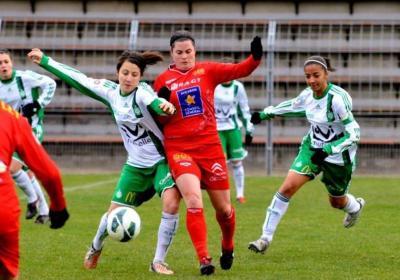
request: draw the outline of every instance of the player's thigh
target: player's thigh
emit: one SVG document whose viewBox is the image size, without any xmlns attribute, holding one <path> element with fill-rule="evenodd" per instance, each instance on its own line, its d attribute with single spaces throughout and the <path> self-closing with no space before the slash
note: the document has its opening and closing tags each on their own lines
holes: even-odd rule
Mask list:
<svg viewBox="0 0 400 280">
<path fill-rule="evenodd" d="M 314 153 L 315 152 L 311 151 L 310 142 L 308 138 L 304 140 L 303 141 L 299 149 L 299 151 L 296 157 L 292 163 L 289 169 L 299 174 L 307 176 L 311 178 L 312 179 L 316 177 L 320 172 L 320 168 L 316 165 L 312 163 L 311 158 Z"/>
<path fill-rule="evenodd" d="M 159 162 L 158 162 L 156 166 L 155 175 L 153 180 L 153 184 L 156 192 L 161 197 L 162 193 L 167 189 L 172 188 L 176 185 L 172 177 L 169 166 L 166 161 L 167 160 L 163 160 Z"/>
<path fill-rule="evenodd" d="M 229 213 L 231 208 L 230 191 L 228 190 L 221 190 L 207 189 L 208 194 L 210 198 L 210 200 L 216 212 L 220 212 Z"/>
<path fill-rule="evenodd" d="M 125 164 L 122 169 L 120 177 L 116 187 L 113 193 L 112 202 L 123 205 L 134 206 L 139 206 L 144 202 L 150 199 L 154 196 L 155 192 L 153 185 L 153 178 L 155 175 L 156 167 L 148 168 L 139 168 L 135 167 Z"/>
<path fill-rule="evenodd" d="M 229 190 L 229 181 L 227 167 L 225 158 L 221 153 L 219 157 L 214 157 L 198 159 L 197 162 L 201 171 L 201 184 L 202 188 L 209 190 Z"/>
<path fill-rule="evenodd" d="M 248 152 L 244 149 L 242 139 L 241 131 L 238 129 L 235 129 L 227 131 L 227 151 L 226 149 L 227 158 L 229 161 L 238 160 L 242 160 L 247 156 Z"/>
<path fill-rule="evenodd" d="M 353 168 L 351 163 L 346 164 L 343 166 L 338 165 L 326 162 L 324 162 L 322 166 L 323 173 L 321 181 L 323 182 L 328 192 L 331 196 L 336 197 L 342 196 L 347 193 L 349 188 L 352 176 Z"/>
</svg>

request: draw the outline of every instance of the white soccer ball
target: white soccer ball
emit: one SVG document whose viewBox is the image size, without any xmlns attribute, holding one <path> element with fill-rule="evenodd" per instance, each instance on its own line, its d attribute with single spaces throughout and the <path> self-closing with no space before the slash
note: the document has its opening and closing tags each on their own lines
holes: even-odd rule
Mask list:
<svg viewBox="0 0 400 280">
<path fill-rule="evenodd" d="M 141 227 L 141 221 L 140 217 L 137 212 L 133 209 L 129 207 L 117 207 L 110 212 L 107 218 L 107 230 L 108 234 L 111 238 L 121 242 L 126 242 L 137 237 L 140 231 Z"/>
</svg>

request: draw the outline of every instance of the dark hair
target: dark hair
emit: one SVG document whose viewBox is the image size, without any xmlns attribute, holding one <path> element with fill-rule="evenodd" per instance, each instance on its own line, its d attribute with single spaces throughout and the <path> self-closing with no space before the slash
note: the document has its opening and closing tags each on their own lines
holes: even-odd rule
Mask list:
<svg viewBox="0 0 400 280">
<path fill-rule="evenodd" d="M 8 49 L 4 48 L 0 48 L 0 54 L 6 54 L 10 56 L 11 59 L 11 53 Z"/>
<path fill-rule="evenodd" d="M 153 65 L 160 61 L 163 61 L 163 57 L 160 52 L 152 51 L 148 51 L 140 53 L 140 52 L 129 51 L 125 51 L 119 56 L 118 61 L 116 67 L 118 73 L 122 65 L 125 61 L 129 61 L 129 62 L 138 66 L 140 70 L 141 75 L 143 75 L 147 65 Z"/>
<path fill-rule="evenodd" d="M 175 42 L 179 42 L 188 40 L 192 41 L 194 47 L 195 45 L 195 41 L 193 37 L 189 31 L 185 30 L 177 30 L 179 31 L 175 31 L 170 38 L 170 45 L 171 49 L 173 47 Z"/>
<path fill-rule="evenodd" d="M 307 58 L 304 63 L 304 67 L 311 64 L 317 64 L 323 67 L 325 71 L 335 72 L 333 71 L 337 70 L 331 66 L 331 63 L 329 58 L 324 57 L 316 55 L 315 55 Z"/>
</svg>

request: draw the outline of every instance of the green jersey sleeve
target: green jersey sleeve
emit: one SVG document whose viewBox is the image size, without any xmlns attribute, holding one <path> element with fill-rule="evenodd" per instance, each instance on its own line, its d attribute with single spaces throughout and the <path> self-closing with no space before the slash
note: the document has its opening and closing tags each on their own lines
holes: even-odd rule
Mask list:
<svg viewBox="0 0 400 280">
<path fill-rule="evenodd" d="M 69 66 L 58 62 L 44 55 L 39 65 L 56 76 L 65 82 L 72 87 L 76 89 L 83 94 L 95 99 L 103 103 L 109 107 L 110 101 L 109 102 L 111 91 L 115 90 L 118 86 L 117 84 L 111 81 L 103 79 L 95 79 L 88 77 L 84 74 L 77 70 Z"/>
</svg>

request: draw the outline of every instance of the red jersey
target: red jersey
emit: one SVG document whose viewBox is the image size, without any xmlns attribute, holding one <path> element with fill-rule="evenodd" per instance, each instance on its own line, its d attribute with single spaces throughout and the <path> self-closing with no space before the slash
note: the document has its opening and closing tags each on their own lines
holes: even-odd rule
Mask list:
<svg viewBox="0 0 400 280">
<path fill-rule="evenodd" d="M 253 70 L 259 65 L 260 61 L 255 61 L 251 55 L 250 57 L 238 64 L 229 64 L 213 62 L 202 62 L 196 63 L 194 67 L 188 71 L 184 72 L 179 71 L 172 65 L 155 80 L 154 87 L 157 92 L 163 85 L 169 88 L 171 92 L 170 101 L 177 109 L 177 113 L 166 118 L 164 125 L 164 132 L 166 148 L 173 146 L 185 144 L 185 148 L 195 148 L 207 144 L 221 143 L 217 132 L 214 107 L 214 89 L 218 84 L 250 75 Z"/>
<path fill-rule="evenodd" d="M 51 202 L 50 208 L 55 211 L 59 211 L 64 209 L 66 205 L 62 185 L 61 176 L 59 171 L 55 164 L 50 158 L 44 149 L 37 141 L 33 135 L 32 130 L 26 119 L 4 102 L 0 101 L 0 233 L 18 230 L 19 213 L 20 211 L 18 199 L 12 178 L 9 171 L 9 166 L 14 152 L 17 152 L 19 155 L 35 174 L 42 183 L 50 198 Z"/>
</svg>

